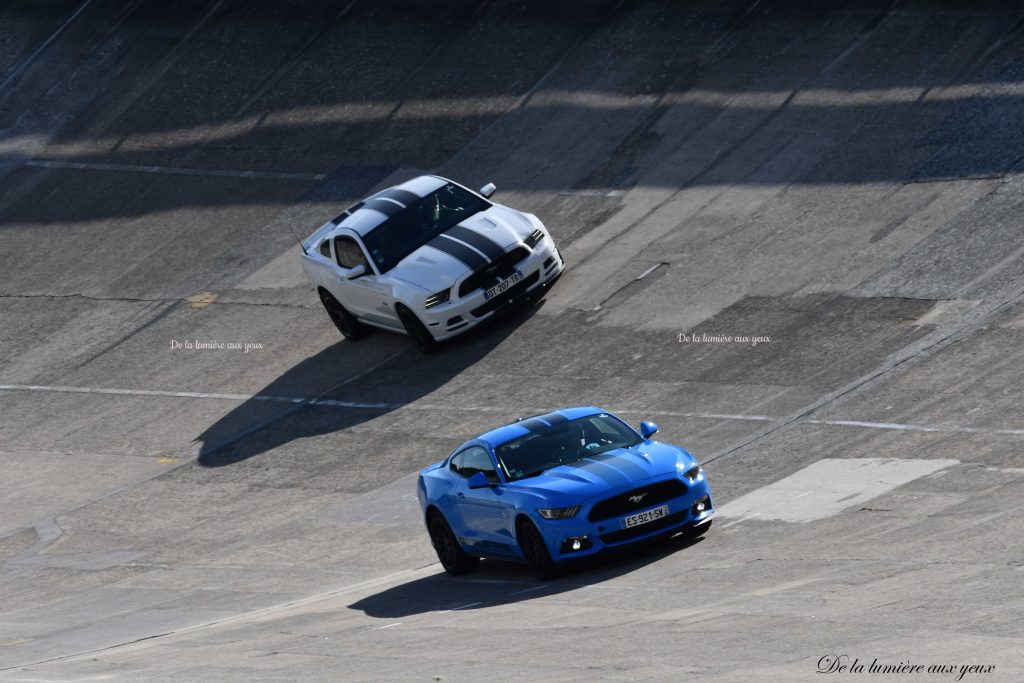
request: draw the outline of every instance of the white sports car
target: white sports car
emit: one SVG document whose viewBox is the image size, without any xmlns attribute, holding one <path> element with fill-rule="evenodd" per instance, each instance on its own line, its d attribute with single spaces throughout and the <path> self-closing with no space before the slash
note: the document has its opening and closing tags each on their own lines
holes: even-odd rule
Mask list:
<svg viewBox="0 0 1024 683">
<path fill-rule="evenodd" d="M 431 352 L 439 342 L 465 332 L 514 302 L 541 296 L 563 271 L 564 263 L 549 233 L 537 217 L 488 201 L 497 188 L 489 183 L 477 193 L 448 179 L 435 176 L 420 176 L 363 200 L 317 230 L 302 243 L 302 266 L 332 320 L 345 337 L 355 341 L 365 334 L 367 325 L 408 334 L 422 351 Z"/>
</svg>

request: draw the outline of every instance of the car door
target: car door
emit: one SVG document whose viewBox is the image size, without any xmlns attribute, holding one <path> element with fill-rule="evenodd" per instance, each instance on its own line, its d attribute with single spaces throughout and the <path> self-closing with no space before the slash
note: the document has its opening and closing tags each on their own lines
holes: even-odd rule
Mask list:
<svg viewBox="0 0 1024 683">
<path fill-rule="evenodd" d="M 459 469 L 457 473 L 461 478 L 456 489 L 456 500 L 459 516 L 465 526 L 466 534 L 480 551 L 508 555 L 514 554 L 516 550 L 512 529 L 514 518 L 514 507 L 509 500 L 509 494 L 503 489 L 490 453 L 482 446 L 477 445 L 469 447 L 456 456 Z M 474 489 L 468 487 L 468 478 L 481 471 L 488 480 L 498 485 Z"/>
<path fill-rule="evenodd" d="M 352 235 L 338 235 L 334 241 L 334 252 L 340 270 L 339 279 L 340 300 L 350 312 L 362 319 L 399 330 L 403 329 L 395 313 L 393 292 L 390 285 L 377 275 L 361 246 Z M 350 279 L 345 277 L 345 273 L 360 265 L 366 270 L 364 275 Z"/>
</svg>

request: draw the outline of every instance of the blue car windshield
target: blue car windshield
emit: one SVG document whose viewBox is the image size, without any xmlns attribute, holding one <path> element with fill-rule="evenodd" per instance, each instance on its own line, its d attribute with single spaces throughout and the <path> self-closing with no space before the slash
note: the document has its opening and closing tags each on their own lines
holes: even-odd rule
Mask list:
<svg viewBox="0 0 1024 683">
<path fill-rule="evenodd" d="M 631 428 L 618 419 L 608 414 L 597 414 L 555 424 L 549 427 L 533 430 L 528 434 L 509 441 L 496 447 L 495 452 L 509 482 L 537 475 L 560 465 L 569 464 L 613 449 L 630 447 L 642 442 L 642 438 Z"/>
<path fill-rule="evenodd" d="M 437 190 L 426 195 L 393 215 L 361 238 L 371 258 L 381 273 L 389 271 L 408 255 L 437 236 L 473 215 L 488 208 L 490 203 L 478 196 L 452 183 L 448 183 Z"/>
</svg>

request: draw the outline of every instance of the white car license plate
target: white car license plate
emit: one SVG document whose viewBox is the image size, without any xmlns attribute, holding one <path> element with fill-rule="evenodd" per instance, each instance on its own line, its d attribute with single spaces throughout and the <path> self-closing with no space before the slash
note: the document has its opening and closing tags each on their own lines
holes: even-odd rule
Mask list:
<svg viewBox="0 0 1024 683">
<path fill-rule="evenodd" d="M 623 518 L 621 524 L 622 528 L 630 528 L 645 524 L 664 517 L 668 515 L 668 505 L 663 506 L 649 510 Z"/>
<path fill-rule="evenodd" d="M 523 279 L 523 275 L 520 271 L 516 270 L 512 275 L 498 283 L 498 284 L 486 290 L 484 294 L 486 299 L 492 298 L 506 291 L 511 287 Z"/>
</svg>

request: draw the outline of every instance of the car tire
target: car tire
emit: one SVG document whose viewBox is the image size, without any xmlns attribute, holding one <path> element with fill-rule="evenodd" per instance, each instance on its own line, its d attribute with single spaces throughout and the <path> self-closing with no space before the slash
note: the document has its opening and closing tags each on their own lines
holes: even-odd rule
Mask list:
<svg viewBox="0 0 1024 683">
<path fill-rule="evenodd" d="M 426 327 L 413 312 L 403 305 L 400 304 L 396 306 L 396 311 L 401 322 L 407 333 L 421 352 L 425 354 L 433 353 L 438 348 L 438 343 Z"/>
<path fill-rule="evenodd" d="M 429 518 L 428 527 L 430 538 L 440 561 L 445 570 L 449 575 L 456 576 L 475 570 L 479 564 L 479 558 L 467 554 L 463 551 L 449 525 L 442 514 L 435 512 Z"/>
<path fill-rule="evenodd" d="M 517 534 L 518 542 L 524 558 L 536 577 L 541 580 L 547 580 L 555 577 L 559 574 L 559 569 L 552 559 L 542 536 L 533 523 L 522 519 L 517 526 Z"/>
<path fill-rule="evenodd" d="M 324 289 L 319 289 L 319 295 L 322 303 L 332 321 L 343 336 L 351 341 L 357 341 L 365 336 L 368 331 L 367 327 L 361 323 L 332 295 Z"/>
</svg>

